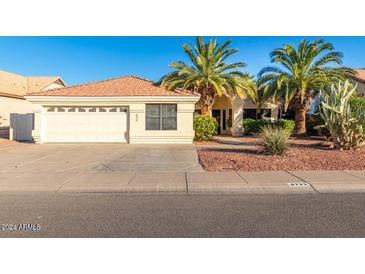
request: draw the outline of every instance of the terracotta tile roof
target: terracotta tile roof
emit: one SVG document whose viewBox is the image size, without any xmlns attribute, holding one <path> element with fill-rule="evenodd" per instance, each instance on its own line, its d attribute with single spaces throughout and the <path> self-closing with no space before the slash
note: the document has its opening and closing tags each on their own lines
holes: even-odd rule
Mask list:
<svg viewBox="0 0 365 274">
<path fill-rule="evenodd" d="M 110 79 L 103 80 L 71 86 L 33 93 L 27 95 L 36 96 L 73 96 L 80 97 L 84 96 L 91 97 L 101 97 L 124 96 L 199 96 L 199 95 L 185 90 L 177 89 L 173 91 L 170 91 L 163 87 L 158 86 L 154 82 L 132 75 L 128 75 Z"/>
<path fill-rule="evenodd" d="M 1 96 L 7 96 L 19 98 L 23 98 L 24 95 L 30 92 L 36 92 L 41 90 L 45 88 L 51 84 L 57 82 L 61 85 L 65 85 L 63 81 L 60 77 L 56 76 L 33 76 L 29 77 L 1 70 L 0 71 L 0 92 Z"/>
<path fill-rule="evenodd" d="M 354 69 L 356 73 L 356 76 L 354 76 L 354 79 L 359 81 L 365 83 L 365 70 L 364 68 L 362 69 Z"/>
</svg>

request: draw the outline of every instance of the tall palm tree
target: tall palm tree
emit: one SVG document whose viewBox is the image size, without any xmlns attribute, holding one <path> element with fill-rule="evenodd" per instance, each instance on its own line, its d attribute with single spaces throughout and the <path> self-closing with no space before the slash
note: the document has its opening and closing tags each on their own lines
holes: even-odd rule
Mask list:
<svg viewBox="0 0 365 274">
<path fill-rule="evenodd" d="M 291 107 L 295 113 L 295 132 L 298 134 L 306 134 L 306 113 L 309 108 L 311 100 L 311 91 L 320 89 L 338 80 L 343 80 L 350 75 L 354 75 L 354 71 L 347 67 L 342 66 L 342 53 L 335 51 L 333 45 L 323 40 L 317 40 L 310 42 L 306 40 L 302 40 L 296 49 L 292 44 L 285 44 L 282 48 L 278 48 L 271 52 L 270 56 L 272 63 L 280 64 L 282 67 L 267 67 L 260 71 L 259 76 L 259 82 L 263 84 L 275 86 L 278 91 L 282 92 L 283 99 L 285 108 Z"/>
<path fill-rule="evenodd" d="M 167 87 L 170 91 L 176 88 L 181 88 L 193 91 L 201 94 L 201 98 L 199 102 L 201 107 L 201 114 L 211 116 L 211 110 L 217 96 L 228 95 L 237 95 L 244 98 L 244 79 L 249 76 L 240 70 L 246 65 L 242 62 L 228 63 L 224 62 L 227 58 L 239 50 L 230 48 L 231 41 L 227 41 L 221 45 L 215 40 L 210 40 L 206 44 L 201 37 L 197 37 L 196 45 L 193 48 L 186 44 L 183 44 L 183 49 L 189 58 L 190 64 L 180 61 L 171 63 L 169 66 L 175 70 L 161 77 L 160 84 Z"/>
</svg>

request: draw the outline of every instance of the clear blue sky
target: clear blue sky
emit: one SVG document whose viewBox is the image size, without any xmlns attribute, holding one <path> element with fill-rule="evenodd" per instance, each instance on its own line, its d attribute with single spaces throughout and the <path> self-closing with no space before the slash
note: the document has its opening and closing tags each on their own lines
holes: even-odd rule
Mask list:
<svg viewBox="0 0 365 274">
<path fill-rule="evenodd" d="M 168 64 L 173 61 L 181 60 L 187 61 L 181 47 L 182 43 L 195 43 L 195 37 L 0 37 L 0 69 L 25 75 L 59 75 L 69 84 L 74 84 L 113 77 L 128 74 L 133 74 L 153 80 L 157 80 L 164 74 L 169 71 Z M 288 42 L 296 44 L 304 37 L 217 37 L 218 41 L 232 40 L 234 47 L 239 49 L 238 53 L 227 61 L 244 61 L 248 66 L 244 69 L 255 76 L 263 66 L 270 65 L 269 54 L 271 50 Z M 328 41 L 333 43 L 336 49 L 344 53 L 344 64 L 354 68 L 365 67 L 365 37 L 323 37 Z M 311 40 L 319 37 L 306 37 Z"/>
</svg>

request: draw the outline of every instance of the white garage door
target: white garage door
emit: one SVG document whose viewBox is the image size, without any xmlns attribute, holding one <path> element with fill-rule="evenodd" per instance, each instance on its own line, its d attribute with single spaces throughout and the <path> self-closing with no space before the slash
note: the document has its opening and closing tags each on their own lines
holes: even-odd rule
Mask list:
<svg viewBox="0 0 365 274">
<path fill-rule="evenodd" d="M 44 142 L 127 142 L 128 137 L 127 126 L 127 108 L 123 107 L 49 107 L 43 115 L 44 121 L 42 125 L 43 135 Z"/>
</svg>

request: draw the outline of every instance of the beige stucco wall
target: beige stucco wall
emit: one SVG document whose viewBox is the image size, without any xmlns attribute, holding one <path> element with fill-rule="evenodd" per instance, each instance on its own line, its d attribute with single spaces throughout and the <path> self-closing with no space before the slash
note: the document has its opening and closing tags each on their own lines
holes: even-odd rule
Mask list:
<svg viewBox="0 0 365 274">
<path fill-rule="evenodd" d="M 6 97 L 0 97 L 0 126 L 10 126 L 10 114 L 13 113 L 25 114 L 26 113 L 32 113 L 32 104 L 29 102 L 23 99 L 18 99 Z"/>
<path fill-rule="evenodd" d="M 42 121 L 42 117 L 46 112 L 46 107 L 51 106 L 123 106 L 128 107 L 129 143 L 192 143 L 194 137 L 193 122 L 193 113 L 195 108 L 195 104 L 199 98 L 191 97 L 186 98 L 182 97 L 177 98 L 175 97 L 160 98 L 152 97 L 138 98 L 138 100 L 131 98 L 127 100 L 122 97 L 112 99 L 105 97 L 97 99 L 95 98 L 73 98 L 69 99 L 55 98 L 49 101 L 39 102 L 39 98 L 27 98 L 33 102 L 33 110 L 35 117 L 33 136 L 34 140 L 39 143 L 43 143 L 43 137 L 46 125 Z M 177 130 L 156 130 L 158 131 L 145 130 L 145 109 L 146 103 L 160 104 L 177 104 Z"/>
<path fill-rule="evenodd" d="M 364 96 L 365 96 L 365 84 L 363 83 L 358 82 L 356 83 L 357 85 L 357 90 L 359 95 Z"/>
<path fill-rule="evenodd" d="M 217 97 L 212 109 L 216 110 L 220 110 L 220 114 L 221 118 L 220 123 L 221 133 L 224 134 L 229 134 L 231 133 L 229 127 L 228 129 L 228 125 L 224 131 L 223 126 L 223 122 L 224 124 L 223 117 L 223 110 L 225 110 L 226 114 L 226 121 L 228 120 L 229 116 L 229 110 L 232 109 L 232 116 L 233 114 L 232 124 L 234 124 L 233 120 L 235 116 L 235 115 L 234 111 L 237 109 L 234 109 L 230 98 L 226 96 L 222 95 L 224 96 Z"/>
<path fill-rule="evenodd" d="M 193 122 L 194 103 L 177 103 L 177 130 L 165 130 L 167 131 L 160 130 L 145 130 L 145 120 L 146 118 L 145 113 L 146 103 L 141 103 L 139 104 L 133 104 L 129 105 L 130 111 L 130 143 L 191 143 L 194 137 Z M 170 103 L 174 103 L 172 100 Z M 159 102 L 162 103 L 167 103 L 165 102 Z"/>
<path fill-rule="evenodd" d="M 57 82 L 52 83 L 49 85 L 43 88 L 42 90 L 48 90 L 52 89 L 61 88 L 65 86 L 59 81 L 55 81 Z"/>
<path fill-rule="evenodd" d="M 7 97 L 0 97 L 0 127 L 3 127 L 1 134 L 3 138 L 8 138 L 12 140 L 21 140 L 32 141 L 31 131 L 33 123 L 32 122 L 32 104 L 24 99 L 19 99 Z"/>
</svg>

